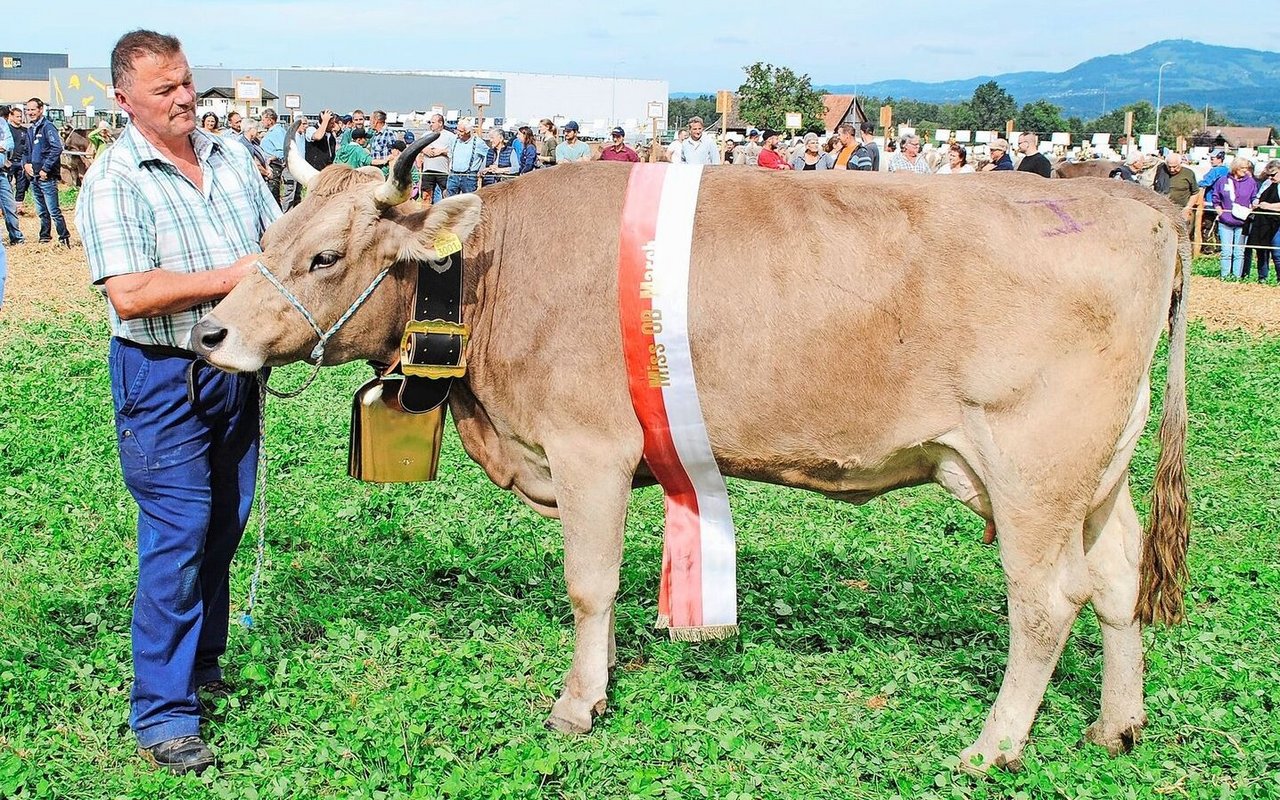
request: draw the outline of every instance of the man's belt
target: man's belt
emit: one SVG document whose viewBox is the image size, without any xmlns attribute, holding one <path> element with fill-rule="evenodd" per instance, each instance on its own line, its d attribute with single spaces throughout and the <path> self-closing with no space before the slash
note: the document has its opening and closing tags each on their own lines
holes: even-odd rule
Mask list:
<svg viewBox="0 0 1280 800">
<path fill-rule="evenodd" d="M 478 173 L 478 171 L 461 172 L 455 171 L 450 171 L 448 175 L 455 176 L 476 176 Z"/>
<path fill-rule="evenodd" d="M 467 326 L 461 321 L 463 252 L 459 251 L 448 256 L 443 263 L 426 261 L 418 263 L 413 314 L 402 335 L 398 373 L 384 376 L 384 381 L 400 380 L 399 396 L 401 405 L 409 413 L 424 413 L 438 407 L 446 400 L 453 379 L 462 377 L 466 370 L 464 350 L 469 333 Z"/>
</svg>

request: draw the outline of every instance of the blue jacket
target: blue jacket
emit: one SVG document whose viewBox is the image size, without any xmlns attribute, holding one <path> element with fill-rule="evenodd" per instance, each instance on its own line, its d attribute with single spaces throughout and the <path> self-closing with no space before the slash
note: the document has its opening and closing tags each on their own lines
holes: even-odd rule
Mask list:
<svg viewBox="0 0 1280 800">
<path fill-rule="evenodd" d="M 64 149 L 61 137 L 56 127 L 46 116 L 42 116 L 41 120 L 28 128 L 27 133 L 28 148 L 24 158 L 24 164 L 30 164 L 37 177 L 41 171 L 45 172 L 48 178 L 55 179 L 60 175 L 60 157 Z"/>
</svg>

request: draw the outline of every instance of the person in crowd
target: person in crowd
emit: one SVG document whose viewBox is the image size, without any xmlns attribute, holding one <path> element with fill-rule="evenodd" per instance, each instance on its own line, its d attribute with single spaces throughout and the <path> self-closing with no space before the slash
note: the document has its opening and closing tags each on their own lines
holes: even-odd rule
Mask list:
<svg viewBox="0 0 1280 800">
<path fill-rule="evenodd" d="M 371 165 L 372 161 L 368 148 L 369 134 L 365 129 L 358 129 L 352 132 L 351 141 L 339 147 L 334 159 L 334 163 L 345 164 L 355 169 Z"/>
<path fill-rule="evenodd" d="M 982 171 L 1014 171 L 1014 166 L 1009 152 L 1009 142 L 1003 138 L 997 138 L 988 145 L 990 160 L 982 169 Z"/>
<path fill-rule="evenodd" d="M 458 123 L 456 137 L 450 146 L 449 160 L 450 168 L 446 189 L 446 196 L 452 196 L 464 193 L 470 193 L 476 190 L 479 170 L 484 165 L 487 147 L 473 131 L 471 124 L 464 120 Z"/>
<path fill-rule="evenodd" d="M 70 247 L 70 234 L 59 205 L 58 182 L 63 142 L 56 127 L 46 116 L 44 100 L 32 97 L 26 104 L 27 117 L 31 122 L 27 132 L 28 146 L 24 159 L 23 169 L 34 190 L 37 210 L 40 220 L 39 242 L 50 242 L 54 227 L 62 245 Z"/>
<path fill-rule="evenodd" d="M 217 135 L 220 133 L 219 128 L 219 118 L 217 114 L 212 112 L 206 112 L 201 117 L 200 124 L 200 128 L 205 131 Z"/>
<path fill-rule="evenodd" d="M 220 135 L 232 137 L 240 137 L 242 134 L 242 129 L 243 119 L 241 114 L 237 111 L 232 110 L 226 115 L 226 126 L 220 133 Z"/>
<path fill-rule="evenodd" d="M 863 121 L 858 127 L 858 136 L 870 162 L 870 166 L 866 171 L 879 172 L 881 160 L 879 146 L 875 139 L 875 125 L 869 121 Z"/>
<path fill-rule="evenodd" d="M 514 147 L 508 141 L 505 133 L 501 128 L 495 127 L 488 132 L 488 148 L 485 154 L 484 164 L 478 171 L 482 186 L 491 186 L 508 177 L 518 175 L 520 166 Z"/>
<path fill-rule="evenodd" d="M 177 38 L 137 29 L 118 40 L 111 55 L 113 96 L 131 120 L 115 145 L 90 167 L 77 203 L 77 223 L 93 283 L 105 292 L 113 336 L 108 357 L 119 457 L 125 482 L 138 507 L 137 544 L 138 581 L 133 598 L 131 724 L 142 756 L 151 764 L 174 773 L 202 772 L 214 763 L 214 755 L 201 736 L 201 697 L 208 692 L 228 692 L 220 661 L 226 650 L 229 613 L 229 569 L 253 501 L 259 441 L 258 383 L 253 373 L 236 375 L 202 366 L 187 347 L 193 325 L 242 279 L 256 272 L 261 236 L 280 213 L 242 145 L 196 129 L 196 94 L 187 60 Z"/>
<path fill-rule="evenodd" d="M 784 155 L 780 150 L 781 137 L 779 132 L 766 129 L 761 135 L 763 143 L 758 160 L 758 167 L 773 170 L 787 170 L 791 168 Z"/>
<path fill-rule="evenodd" d="M 7 120 L 15 141 L 14 148 L 9 159 L 11 164 L 9 174 L 14 182 L 14 201 L 20 216 L 25 214 L 24 200 L 29 184 L 23 165 L 28 144 L 27 131 L 24 108 L 21 104 L 15 104 L 10 109 Z"/>
<path fill-rule="evenodd" d="M 669 161 L 674 162 L 678 161 L 680 152 L 683 145 L 689 136 L 689 132 L 687 128 L 681 128 L 677 133 L 676 137 L 666 148 Z"/>
<path fill-rule="evenodd" d="M 719 150 L 713 138 L 705 135 L 705 130 L 702 118 L 696 116 L 689 119 L 688 130 L 688 138 L 683 141 L 674 160 L 679 163 L 713 165 L 721 164 Z"/>
<path fill-rule="evenodd" d="M 339 147 L 350 142 L 352 137 L 353 132 L 357 129 L 365 129 L 367 132 L 365 113 L 359 109 L 355 109 L 351 114 L 342 116 L 343 128 L 339 137 Z"/>
<path fill-rule="evenodd" d="M 858 137 L 856 125 L 848 123 L 842 123 L 837 126 L 836 136 L 838 139 L 840 148 L 834 158 L 834 168 L 841 169 L 851 169 L 848 164 L 861 143 Z"/>
<path fill-rule="evenodd" d="M 831 156 L 833 164 L 839 152 L 841 145 L 838 134 L 832 134 L 826 141 L 823 146 L 823 151 Z"/>
<path fill-rule="evenodd" d="M 748 129 L 746 141 L 741 147 L 740 154 L 735 148 L 735 164 L 750 166 L 758 166 L 758 160 L 761 149 L 761 132 L 753 127 Z"/>
<path fill-rule="evenodd" d="M 1184 166 L 1181 154 L 1174 152 L 1168 155 L 1165 162 L 1162 166 L 1167 175 L 1164 192 L 1173 204 L 1184 211 L 1185 218 L 1190 219 L 1192 213 L 1191 200 L 1198 190 L 1196 177 L 1192 171 Z"/>
<path fill-rule="evenodd" d="M 114 138 L 111 132 L 110 127 L 106 120 L 100 120 L 87 137 L 92 148 L 92 157 L 96 159 L 100 155 L 113 143 Z"/>
<path fill-rule="evenodd" d="M 941 165 L 936 174 L 942 175 L 951 174 L 974 174 L 974 168 L 967 163 L 967 150 L 958 143 L 953 142 L 947 149 L 947 162 Z"/>
<path fill-rule="evenodd" d="M 316 125 L 307 128 L 304 149 L 304 158 L 314 169 L 321 170 L 333 163 L 337 150 L 337 136 L 336 131 L 338 124 L 337 115 L 331 110 L 326 109 L 322 112 Z"/>
<path fill-rule="evenodd" d="M 1261 171 L 1257 176 L 1258 186 L 1253 204 L 1253 213 L 1250 214 L 1244 227 L 1246 246 L 1242 277 L 1247 278 L 1250 274 L 1255 257 L 1257 262 L 1257 274 L 1259 283 L 1265 283 L 1269 274 L 1269 264 L 1273 262 L 1277 264 L 1277 277 L 1280 278 L 1280 261 L 1276 261 L 1272 256 L 1271 244 L 1276 232 L 1276 217 L 1265 211 L 1258 212 L 1264 197 L 1269 194 L 1277 179 L 1277 174 L 1280 170 L 1280 159 L 1273 159 L 1266 163 Z"/>
<path fill-rule="evenodd" d="M 424 202 L 436 203 L 446 195 L 450 170 L 450 162 L 452 147 L 457 135 L 445 128 L 445 120 L 441 114 L 433 114 L 429 121 L 429 132 L 439 136 L 422 151 L 421 159 L 422 181 L 421 196 Z"/>
<path fill-rule="evenodd" d="M 1128 161 L 1120 164 L 1109 173 L 1109 177 L 1113 179 L 1127 181 L 1136 183 L 1141 181 L 1141 174 L 1146 165 L 1145 158 L 1140 152 L 1130 157 Z"/>
<path fill-rule="evenodd" d="M 920 137 L 915 134 L 908 134 L 901 137 L 899 144 L 899 151 L 890 158 L 887 165 L 887 172 L 906 172 L 927 175 L 932 173 L 927 162 L 920 153 Z"/>
<path fill-rule="evenodd" d="M 369 137 L 367 147 L 373 165 L 380 167 L 386 164 L 389 159 L 391 143 L 396 140 L 395 132 L 387 127 L 387 113 L 382 110 L 375 110 L 371 115 L 373 134 Z M 356 138 L 353 132 L 352 139 Z"/>
<path fill-rule="evenodd" d="M 520 126 L 518 130 L 516 141 L 519 145 L 518 154 L 520 168 L 518 173 L 522 175 L 532 171 L 538 167 L 538 143 L 532 130 L 529 126 Z"/>
<path fill-rule="evenodd" d="M 792 160 L 790 164 L 791 169 L 799 171 L 807 171 L 828 170 L 834 168 L 834 161 L 830 154 L 822 152 L 819 135 L 809 131 L 803 138 L 804 149 L 796 156 Z"/>
<path fill-rule="evenodd" d="M 1225 163 L 1225 152 L 1221 149 L 1213 151 L 1210 155 L 1210 168 L 1197 184 L 1204 191 L 1204 222 L 1206 226 L 1216 225 L 1216 199 L 1214 195 L 1214 188 L 1221 178 L 1229 174 L 1229 169 Z"/>
<path fill-rule="evenodd" d="M 602 149 L 600 161 L 620 161 L 638 163 L 640 159 L 638 153 L 625 143 L 625 130 L 620 127 L 614 127 L 611 132 L 611 143 Z"/>
<path fill-rule="evenodd" d="M 558 145 L 558 131 L 552 120 L 544 118 L 539 123 L 539 141 L 538 162 L 540 167 L 556 165 L 556 149 Z"/>
<path fill-rule="evenodd" d="M 241 134 L 239 139 L 249 150 L 254 159 L 255 166 L 263 179 L 270 186 L 271 172 L 269 166 L 269 158 L 260 146 L 260 140 L 261 134 L 257 122 L 251 119 L 242 121 Z"/>
<path fill-rule="evenodd" d="M 15 133 L 8 121 L 10 108 L 4 105 L 0 110 L 0 212 L 3 216 L 10 246 L 21 245 L 25 240 L 19 226 L 18 214 L 13 192 L 13 185 L 10 181 L 11 164 L 16 148 Z M 23 132 L 19 130 L 16 136 L 21 136 Z"/>
<path fill-rule="evenodd" d="M 1244 256 L 1244 226 L 1251 210 L 1252 205 L 1258 194 L 1258 183 L 1254 176 L 1252 163 L 1247 158 L 1237 157 L 1232 160 L 1228 173 L 1213 186 L 1214 202 L 1221 248 L 1221 278 L 1243 278 Z"/>
<path fill-rule="evenodd" d="M 576 121 L 570 120 L 563 127 L 564 140 L 555 148 L 555 158 L 557 164 L 582 161 L 590 160 L 590 147 L 586 142 L 579 139 L 579 126 Z"/>
<path fill-rule="evenodd" d="M 262 134 L 258 144 L 268 159 L 268 166 L 270 173 L 268 184 L 273 197 L 280 203 L 284 163 L 284 147 L 287 129 L 279 123 L 277 112 L 270 108 L 265 108 L 260 116 Z"/>
<path fill-rule="evenodd" d="M 1018 150 L 1023 156 L 1016 171 L 1031 172 L 1045 178 L 1051 178 L 1052 165 L 1046 156 L 1039 152 L 1039 139 L 1037 134 L 1023 131 L 1018 138 Z"/>
<path fill-rule="evenodd" d="M 392 142 L 388 162 L 381 167 L 384 178 L 388 177 L 395 164 L 403 154 L 410 143 L 400 139 L 398 139 Z M 412 186 L 417 187 L 421 187 L 421 174 L 419 169 L 415 167 L 411 169 L 410 180 Z M 419 197 L 422 196 L 419 189 Z"/>
</svg>

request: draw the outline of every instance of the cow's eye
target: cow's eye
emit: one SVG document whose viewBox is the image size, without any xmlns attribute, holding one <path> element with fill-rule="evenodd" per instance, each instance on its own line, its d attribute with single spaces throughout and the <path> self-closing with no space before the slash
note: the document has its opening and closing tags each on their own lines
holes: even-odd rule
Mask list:
<svg viewBox="0 0 1280 800">
<path fill-rule="evenodd" d="M 326 250 L 314 256 L 311 264 L 310 271 L 314 271 L 318 269 L 322 269 L 333 266 L 342 258 L 342 254 L 336 251 L 330 250 Z"/>
</svg>

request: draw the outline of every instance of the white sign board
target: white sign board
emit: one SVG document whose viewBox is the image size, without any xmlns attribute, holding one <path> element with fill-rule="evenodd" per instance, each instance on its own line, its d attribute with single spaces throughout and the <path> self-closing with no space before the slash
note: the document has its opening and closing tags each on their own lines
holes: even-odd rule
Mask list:
<svg viewBox="0 0 1280 800">
<path fill-rule="evenodd" d="M 787 112 L 785 115 L 785 126 L 789 129 L 799 129 L 802 125 L 802 117 L 801 113 L 795 112 Z"/>
<path fill-rule="evenodd" d="M 284 97 L 284 104 L 285 108 L 295 110 L 301 108 L 301 96 L 297 94 L 286 94 Z"/>
<path fill-rule="evenodd" d="M 1110 140 L 1111 134 L 1107 133 L 1096 133 L 1091 136 L 1091 142 L 1094 147 L 1102 148 L 1106 148 L 1110 146 Z"/>
<path fill-rule="evenodd" d="M 955 130 L 953 134 L 956 141 L 962 143 L 968 143 L 971 139 L 971 130 Z"/>
<path fill-rule="evenodd" d="M 647 110 L 647 116 L 651 119 L 659 119 L 663 117 L 663 104 L 660 102 L 654 101 L 648 103 Z"/>
<path fill-rule="evenodd" d="M 262 82 L 256 78 L 236 79 L 234 88 L 235 96 L 235 100 L 239 102 L 260 102 L 262 98 Z"/>
<path fill-rule="evenodd" d="M 949 141 L 952 131 L 948 129 L 938 129 L 935 133 L 935 141 L 940 142 Z"/>
<path fill-rule="evenodd" d="M 1139 149 L 1144 153 L 1155 153 L 1158 149 L 1158 143 L 1157 136 L 1153 134 L 1145 134 L 1139 136 Z"/>
<path fill-rule="evenodd" d="M 1069 146 L 1071 142 L 1070 133 L 1068 132 L 1053 132 L 1051 138 L 1051 144 L 1056 145 Z"/>
<path fill-rule="evenodd" d="M 992 141 L 991 131 L 975 131 L 975 142 L 982 144 L 988 143 Z"/>
<path fill-rule="evenodd" d="M 443 115 L 445 111 L 445 107 L 442 105 L 432 105 L 430 110 L 431 114 L 438 114 Z"/>
<path fill-rule="evenodd" d="M 489 106 L 491 103 L 491 91 L 489 87 L 475 86 L 472 90 L 472 104 L 475 106 Z"/>
<path fill-rule="evenodd" d="M 452 109 L 447 111 L 445 115 L 446 120 L 456 122 L 459 118 L 459 110 L 455 109 Z"/>
</svg>

